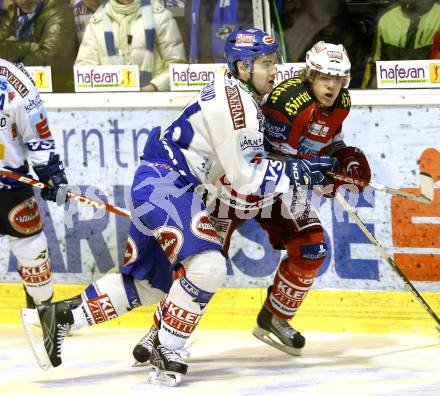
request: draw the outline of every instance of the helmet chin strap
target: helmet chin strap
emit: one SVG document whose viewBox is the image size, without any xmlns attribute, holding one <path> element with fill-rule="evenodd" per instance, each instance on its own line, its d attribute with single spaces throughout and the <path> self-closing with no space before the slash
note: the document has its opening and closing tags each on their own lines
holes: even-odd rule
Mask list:
<svg viewBox="0 0 440 396">
<path fill-rule="evenodd" d="M 252 82 L 253 72 L 251 71 L 249 71 L 249 78 L 245 83 L 250 89 L 253 93 L 254 94 L 258 97 L 264 94 L 262 93 L 260 93 L 256 88 Z"/>
<path fill-rule="evenodd" d="M 258 96 L 259 96 L 263 95 L 259 92 L 258 91 L 252 82 L 252 78 L 253 74 L 251 73 L 250 72 L 250 77 L 248 81 L 246 81 L 246 84 L 249 86 L 253 93 L 254 93 Z"/>
<path fill-rule="evenodd" d="M 263 95 L 263 93 L 260 93 L 256 88 L 252 82 L 253 73 L 252 70 L 247 69 L 247 70 L 249 74 L 249 78 L 247 80 L 243 80 L 241 77 L 240 79 L 249 89 L 256 97 Z M 253 67 L 253 63 L 250 67 L 251 68 Z"/>
</svg>

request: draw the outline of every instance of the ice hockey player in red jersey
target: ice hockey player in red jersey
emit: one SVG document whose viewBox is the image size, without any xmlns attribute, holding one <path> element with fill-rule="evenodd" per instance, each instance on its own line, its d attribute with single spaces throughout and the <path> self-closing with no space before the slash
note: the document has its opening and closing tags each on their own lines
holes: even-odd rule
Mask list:
<svg viewBox="0 0 440 396">
<path fill-rule="evenodd" d="M 345 145 L 342 132 L 342 124 L 349 113 L 351 104 L 350 95 L 347 89 L 350 81 L 350 62 L 344 46 L 321 42 L 315 44 L 306 54 L 306 67 L 298 79 L 288 79 L 279 84 L 265 99 L 262 109 L 265 116 L 265 149 L 274 155 L 305 158 L 327 155 L 338 158 L 340 171 L 352 177 L 370 181 L 371 173 L 367 158 L 359 148 Z M 323 226 L 306 196 L 302 197 L 298 194 L 296 200 L 304 200 L 302 213 L 295 218 L 296 228 L 294 234 L 291 227 L 278 241 L 280 247 L 287 250 L 288 257 L 282 261 L 276 273 L 273 285 L 269 288 L 267 298 L 257 318 L 257 325 L 253 333 L 257 338 L 289 353 L 295 353 L 305 345 L 305 338 L 291 328 L 288 323 L 295 315 L 312 285 L 319 269 L 326 257 L 327 248 L 324 238 Z M 336 181 L 327 193 L 332 197 L 340 184 Z M 270 335 L 275 335 L 281 343 L 275 342 Z"/>
</svg>

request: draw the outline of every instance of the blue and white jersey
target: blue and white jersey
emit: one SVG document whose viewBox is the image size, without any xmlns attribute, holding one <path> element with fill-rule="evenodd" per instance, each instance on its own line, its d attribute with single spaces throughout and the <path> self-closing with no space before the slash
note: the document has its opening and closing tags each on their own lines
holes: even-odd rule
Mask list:
<svg viewBox="0 0 440 396">
<path fill-rule="evenodd" d="M 0 59 L 0 167 L 27 174 L 28 168 L 26 158 L 30 161 L 32 165 L 44 165 L 48 162 L 50 153 L 54 151 L 54 141 L 49 127 L 47 114 L 37 89 L 22 65 L 15 65 L 3 59 Z M 22 187 L 21 183 L 0 176 L 0 188 L 9 188 Z"/>
<path fill-rule="evenodd" d="M 199 184 L 210 184 L 221 188 L 224 184 L 235 194 L 239 196 L 277 194 L 289 191 L 290 179 L 286 173 L 285 162 L 266 159 L 263 142 L 264 117 L 247 86 L 227 72 L 223 75 L 219 75 L 196 96 L 186 107 L 180 115 L 161 135 L 162 141 L 177 170 L 187 173 Z"/>
</svg>

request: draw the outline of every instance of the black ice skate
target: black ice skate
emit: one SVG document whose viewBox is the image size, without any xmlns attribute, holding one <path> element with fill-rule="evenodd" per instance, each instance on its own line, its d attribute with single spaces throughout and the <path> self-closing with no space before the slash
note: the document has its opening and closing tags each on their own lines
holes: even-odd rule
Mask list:
<svg viewBox="0 0 440 396">
<path fill-rule="evenodd" d="M 180 383 L 182 379 L 182 375 L 186 375 L 188 367 L 178 353 L 161 345 L 159 339 L 158 335 L 157 333 L 154 339 L 150 357 L 150 362 L 153 367 L 153 369 L 148 378 L 148 382 L 154 384 L 161 384 L 169 386 L 175 386 Z"/>
<path fill-rule="evenodd" d="M 34 309 L 21 309 L 21 315 L 24 329 L 37 361 L 39 365 L 43 370 L 47 370 L 51 367 L 57 367 L 62 363 L 61 356 L 61 349 L 62 343 L 73 322 L 73 317 L 69 303 L 65 301 L 62 301 L 45 305 L 41 305 Z M 40 330 L 39 334 L 34 333 L 36 326 L 40 326 L 42 331 L 42 336 Z"/>
<path fill-rule="evenodd" d="M 158 329 L 154 323 L 153 324 L 147 334 L 143 337 L 141 339 L 136 345 L 133 350 L 133 356 L 135 360 L 133 367 L 140 366 L 144 366 L 149 364 L 151 352 L 153 345 L 153 341 L 155 337 L 158 332 Z"/>
<path fill-rule="evenodd" d="M 257 325 L 253 331 L 253 335 L 257 338 L 271 346 L 272 346 L 286 353 L 293 355 L 301 355 L 305 343 L 305 339 L 301 334 L 291 327 L 287 320 L 281 318 L 272 313 L 263 304 L 263 306 L 257 318 Z"/>
</svg>

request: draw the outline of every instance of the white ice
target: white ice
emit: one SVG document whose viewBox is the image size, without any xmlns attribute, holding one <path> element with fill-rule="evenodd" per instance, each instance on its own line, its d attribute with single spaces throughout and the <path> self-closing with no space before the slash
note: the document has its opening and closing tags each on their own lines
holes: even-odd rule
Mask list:
<svg viewBox="0 0 440 396">
<path fill-rule="evenodd" d="M 440 338 L 436 336 L 398 335 L 367 335 L 312 333 L 306 334 L 307 344 L 302 357 L 290 356 L 268 346 L 253 337 L 250 331 L 232 331 L 196 330 L 190 348 L 189 369 L 181 384 L 176 389 L 147 384 L 146 380 L 150 367 L 132 367 L 132 348 L 143 334 L 143 330 L 138 328 L 95 327 L 81 330 L 65 340 L 63 348 L 63 363 L 60 367 L 44 372 L 37 366 L 20 326 L 0 325 L 0 395 L 64 396 L 101 395 L 109 396 L 150 395 L 194 395 L 198 396 L 233 395 L 440 395 Z"/>
</svg>

